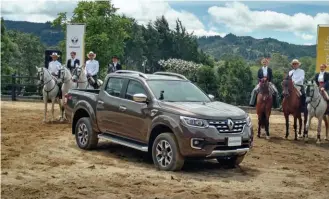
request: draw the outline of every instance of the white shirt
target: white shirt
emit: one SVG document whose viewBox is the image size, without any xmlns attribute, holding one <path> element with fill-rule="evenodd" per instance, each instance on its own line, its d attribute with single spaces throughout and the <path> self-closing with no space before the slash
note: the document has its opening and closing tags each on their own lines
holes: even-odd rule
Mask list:
<svg viewBox="0 0 329 199">
<path fill-rule="evenodd" d="M 73 68 L 74 65 L 74 61 L 77 59 L 74 58 L 73 60 L 71 57 L 71 65 Z"/>
<path fill-rule="evenodd" d="M 267 69 L 269 68 L 267 66 L 263 66 L 262 69 L 264 78 L 265 77 L 267 77 L 268 71 Z"/>
<path fill-rule="evenodd" d="M 86 73 L 87 71 L 86 75 L 89 74 L 91 74 L 91 76 L 97 75 L 97 74 L 99 71 L 99 62 L 96 60 L 88 60 L 86 63 Z"/>
<path fill-rule="evenodd" d="M 324 82 L 324 73 L 326 72 L 320 72 L 318 78 L 318 82 Z"/>
<path fill-rule="evenodd" d="M 293 81 L 295 85 L 303 85 L 304 83 L 305 73 L 303 69 L 297 68 L 298 69 L 294 69 L 290 71 L 289 72 L 289 76 L 292 76 L 292 81 Z"/>
<path fill-rule="evenodd" d="M 55 73 L 57 76 L 61 66 L 61 63 L 56 60 L 57 61 L 53 61 L 49 62 L 48 69 L 50 72 L 51 73 Z"/>
</svg>

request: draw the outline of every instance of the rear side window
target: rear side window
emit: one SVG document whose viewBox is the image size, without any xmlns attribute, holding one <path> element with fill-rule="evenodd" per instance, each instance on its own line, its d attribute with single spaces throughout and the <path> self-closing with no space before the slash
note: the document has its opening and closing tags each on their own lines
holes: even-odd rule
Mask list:
<svg viewBox="0 0 329 199">
<path fill-rule="evenodd" d="M 116 78 L 112 77 L 114 78 L 110 78 L 106 86 L 106 89 L 105 90 L 109 95 L 117 97 L 120 97 L 120 94 L 123 86 L 124 80 L 125 79 L 120 78 Z"/>
<path fill-rule="evenodd" d="M 144 88 L 140 82 L 132 80 L 129 81 L 129 82 L 125 96 L 126 99 L 133 100 L 133 95 L 136 94 L 145 94 L 147 97 L 147 94 Z"/>
</svg>

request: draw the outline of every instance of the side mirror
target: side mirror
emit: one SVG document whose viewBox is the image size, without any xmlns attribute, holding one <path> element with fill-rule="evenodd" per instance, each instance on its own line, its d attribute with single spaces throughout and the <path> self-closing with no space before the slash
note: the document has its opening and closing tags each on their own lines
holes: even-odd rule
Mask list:
<svg viewBox="0 0 329 199">
<path fill-rule="evenodd" d="M 213 95 L 209 94 L 208 97 L 212 100 L 210 101 L 214 101 L 215 97 Z"/>
<path fill-rule="evenodd" d="M 146 103 L 147 101 L 147 96 L 146 95 L 141 93 L 136 93 L 138 94 L 134 94 L 133 97 L 133 101 L 140 103 Z"/>
</svg>

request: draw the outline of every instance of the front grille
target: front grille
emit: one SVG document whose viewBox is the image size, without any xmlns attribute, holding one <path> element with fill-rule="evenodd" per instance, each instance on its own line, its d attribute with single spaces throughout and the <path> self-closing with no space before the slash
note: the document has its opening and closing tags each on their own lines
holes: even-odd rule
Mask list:
<svg viewBox="0 0 329 199">
<path fill-rule="evenodd" d="M 211 120 L 213 121 L 208 121 L 209 125 L 215 127 L 218 131 L 220 133 L 240 133 L 242 132 L 244 127 L 246 124 L 246 120 L 229 120 L 215 121 Z M 229 128 L 230 124 L 231 122 L 231 128 Z"/>
</svg>

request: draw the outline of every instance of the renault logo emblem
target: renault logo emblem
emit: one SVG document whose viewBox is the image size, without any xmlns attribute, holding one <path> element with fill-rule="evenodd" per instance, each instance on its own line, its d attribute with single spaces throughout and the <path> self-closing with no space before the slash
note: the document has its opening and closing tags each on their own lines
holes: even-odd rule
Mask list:
<svg viewBox="0 0 329 199">
<path fill-rule="evenodd" d="M 234 126 L 234 122 L 230 119 L 227 120 L 227 125 L 230 131 L 231 130 L 232 130 Z"/>
</svg>

